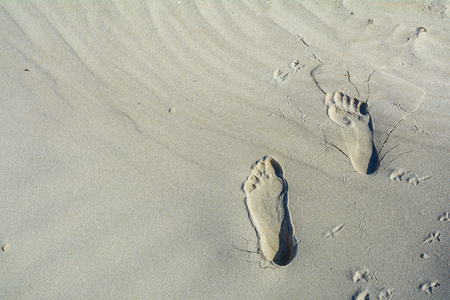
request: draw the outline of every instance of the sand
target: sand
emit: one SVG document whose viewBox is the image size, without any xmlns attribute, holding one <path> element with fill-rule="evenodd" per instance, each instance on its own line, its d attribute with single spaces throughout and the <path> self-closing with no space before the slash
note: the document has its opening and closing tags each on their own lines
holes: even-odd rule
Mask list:
<svg viewBox="0 0 450 300">
<path fill-rule="evenodd" d="M 449 174 L 450 148 L 449 123 L 450 42 L 448 2 L 440 1 L 329 1 L 0 1 L 0 108 L 1 130 L 0 299 L 353 299 L 450 299 L 449 252 Z M 297 250 L 286 267 L 271 263 L 264 254 L 247 208 L 244 186 L 257 162 L 270 156 L 279 164 L 288 186 L 289 215 Z M 362 136 L 366 144 L 359 153 L 362 138 L 349 139 L 342 126 L 329 116 L 325 94 L 338 92 L 365 103 L 373 127 Z M 356 168 L 352 157 L 366 165 L 370 136 L 379 161 L 373 173 Z M 363 122 L 365 114 L 339 103 L 342 120 Z"/>
</svg>

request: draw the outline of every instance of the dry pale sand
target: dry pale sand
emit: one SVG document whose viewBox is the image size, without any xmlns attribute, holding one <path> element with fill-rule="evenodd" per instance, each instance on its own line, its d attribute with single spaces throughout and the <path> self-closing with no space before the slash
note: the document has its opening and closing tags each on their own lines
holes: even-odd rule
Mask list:
<svg viewBox="0 0 450 300">
<path fill-rule="evenodd" d="M 0 299 L 363 299 L 450 299 L 449 163 L 450 159 L 449 101 L 450 63 L 449 5 L 447 1 L 371 1 L 370 6 L 359 1 L 28 1 L 0 0 L 0 116 L 1 120 Z M 258 239 L 247 212 L 243 184 L 251 174 L 251 166 L 268 155 L 281 165 L 288 187 L 289 209 L 298 251 L 288 266 L 278 267 L 270 264 L 260 255 Z M 365 102 L 372 118 L 374 144 L 381 163 L 373 175 L 362 175 L 352 166 L 342 128 L 328 116 L 325 94 L 336 91 Z"/>
</svg>

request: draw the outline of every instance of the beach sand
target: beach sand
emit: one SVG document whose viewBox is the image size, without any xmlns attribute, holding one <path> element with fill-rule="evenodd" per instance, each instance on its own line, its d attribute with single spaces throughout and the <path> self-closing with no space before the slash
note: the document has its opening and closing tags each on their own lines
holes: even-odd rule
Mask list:
<svg viewBox="0 0 450 300">
<path fill-rule="evenodd" d="M 449 163 L 450 159 L 449 110 L 450 54 L 449 9 L 446 1 L 340 1 L 53 1 L 0 1 L 0 116 L 1 122 L 0 299 L 365 299 L 450 299 Z M 258 185 L 263 178 L 252 168 L 268 157 L 276 161 L 284 177 L 266 177 L 285 181 L 281 203 L 269 185 Z M 264 255 L 258 239 L 270 236 L 282 227 L 294 232 L 280 235 L 289 244 L 285 267 L 271 261 L 280 243 L 269 238 L 271 250 Z M 365 174 L 372 143 L 378 158 L 370 175 Z M 253 201 L 258 209 L 247 207 L 250 189 L 265 188 Z M 327 102 L 324 94 L 340 92 L 338 102 Z M 270 204 L 259 210 L 258 198 Z M 346 103 L 344 95 L 359 100 Z"/>
</svg>

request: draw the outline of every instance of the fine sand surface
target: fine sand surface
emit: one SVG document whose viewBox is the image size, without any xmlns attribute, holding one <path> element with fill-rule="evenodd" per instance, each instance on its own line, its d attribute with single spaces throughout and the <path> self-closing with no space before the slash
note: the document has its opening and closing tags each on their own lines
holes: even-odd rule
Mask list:
<svg viewBox="0 0 450 300">
<path fill-rule="evenodd" d="M 0 164 L 0 299 L 365 299 L 450 299 L 450 204 L 449 200 L 450 134 L 450 6 L 445 1 L 342 1 L 24 1 L 0 0 Z"/>
</svg>

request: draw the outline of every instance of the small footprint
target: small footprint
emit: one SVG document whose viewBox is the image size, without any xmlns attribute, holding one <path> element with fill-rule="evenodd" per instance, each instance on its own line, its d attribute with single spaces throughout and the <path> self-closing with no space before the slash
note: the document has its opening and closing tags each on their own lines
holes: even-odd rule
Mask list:
<svg viewBox="0 0 450 300">
<path fill-rule="evenodd" d="M 354 275 L 352 279 L 354 283 L 358 282 L 359 281 L 363 281 L 367 282 L 369 279 L 373 278 L 373 277 L 369 269 L 368 268 L 364 268 L 364 269 L 357 270 Z"/>
<path fill-rule="evenodd" d="M 380 292 L 378 297 L 379 299 L 380 300 L 390 299 L 394 292 L 394 290 L 392 289 L 382 289 Z"/>
<path fill-rule="evenodd" d="M 341 224 L 328 231 L 327 232 L 325 235 L 326 238 L 330 238 L 333 239 L 336 233 L 340 231 L 344 226 L 346 224 L 342 223 L 344 224 Z"/>
<path fill-rule="evenodd" d="M 406 173 L 403 169 L 394 169 L 391 173 L 389 177 L 391 181 L 401 181 L 401 177 Z"/>
<path fill-rule="evenodd" d="M 367 289 L 365 290 L 360 292 L 358 291 L 352 298 L 352 300 L 367 300 L 371 299 L 369 297 L 369 293 Z"/>
<path fill-rule="evenodd" d="M 421 290 L 429 295 L 431 295 L 433 289 L 440 286 L 440 283 L 436 281 L 433 282 L 425 283 L 420 286 L 420 288 Z"/>
<path fill-rule="evenodd" d="M 430 236 L 426 239 L 424 240 L 423 245 L 424 245 L 435 242 L 440 242 L 440 233 L 438 230 L 437 232 L 430 234 Z"/>
<path fill-rule="evenodd" d="M 305 41 L 303 37 L 299 35 L 296 36 L 297 41 L 301 41 L 305 46 L 310 47 Z"/>
<path fill-rule="evenodd" d="M 287 80 L 291 73 L 296 73 L 300 71 L 305 65 L 300 63 L 300 61 L 299 60 L 295 60 L 291 62 L 289 66 L 290 68 L 290 72 L 285 72 L 280 69 L 276 69 L 273 73 L 273 79 L 277 81 L 279 84 Z"/>
<path fill-rule="evenodd" d="M 404 112 L 407 112 L 402 106 L 400 103 L 393 102 L 392 104 L 393 106 L 398 108 Z"/>
<path fill-rule="evenodd" d="M 414 132 L 418 132 L 424 135 L 428 136 L 429 134 L 426 132 L 425 132 L 423 128 L 414 124 L 413 127 L 413 129 L 412 129 Z"/>
<path fill-rule="evenodd" d="M 292 61 L 290 65 L 291 69 L 293 72 L 297 72 L 305 66 L 304 64 L 301 64 L 299 60 L 296 60 Z"/>
<path fill-rule="evenodd" d="M 406 172 L 405 170 L 401 169 L 393 169 L 389 175 L 389 179 L 392 181 L 405 181 L 414 185 L 414 186 L 418 186 L 420 182 L 422 182 L 432 178 L 432 176 L 423 176 L 419 177 L 418 175 L 413 174 L 412 175 L 410 171 Z"/>
<path fill-rule="evenodd" d="M 273 79 L 274 79 L 279 83 L 284 82 L 287 78 L 289 74 L 290 73 L 283 72 L 282 70 L 278 69 L 274 71 L 273 75 Z"/>
<path fill-rule="evenodd" d="M 439 220 L 439 222 L 441 222 L 450 221 L 450 212 L 446 212 Z"/>
<path fill-rule="evenodd" d="M 424 176 L 420 177 L 414 176 L 412 177 L 407 179 L 407 182 L 410 183 L 411 183 L 416 186 L 419 185 L 420 182 L 427 180 L 433 177 L 431 176 Z"/>
</svg>

